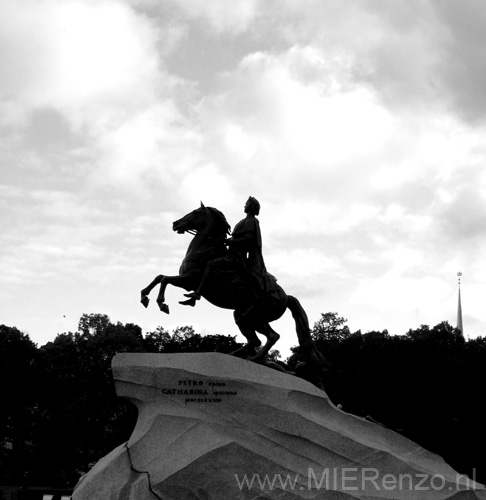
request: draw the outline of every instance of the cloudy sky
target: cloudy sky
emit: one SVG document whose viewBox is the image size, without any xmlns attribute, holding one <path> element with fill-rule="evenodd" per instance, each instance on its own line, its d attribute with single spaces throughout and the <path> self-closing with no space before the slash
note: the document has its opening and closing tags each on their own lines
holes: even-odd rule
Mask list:
<svg viewBox="0 0 486 500">
<path fill-rule="evenodd" d="M 139 291 L 157 274 L 176 274 L 191 237 L 174 233 L 170 224 L 203 202 L 224 212 L 232 227 L 242 218 L 245 199 L 251 194 L 262 202 L 260 218 L 266 264 L 288 293 L 299 298 L 313 324 L 322 312 L 335 311 L 347 318 L 351 330 L 383 330 L 399 335 L 421 324 L 456 323 L 457 271 L 463 271 L 462 292 L 466 336 L 486 335 L 486 29 L 486 4 L 480 0 L 97 0 L 0 0 L 0 322 L 24 330 L 40 346 L 64 331 L 75 331 L 81 313 L 106 313 L 114 321 L 137 323 L 146 333 L 161 325 L 169 329 L 189 323 L 206 333 L 238 334 L 230 311 L 218 310 L 203 301 L 194 309 L 179 305 L 183 291 L 168 289 L 169 316 L 159 312 L 153 300 L 147 311 L 139 304 Z M 297 343 L 290 312 L 273 325 L 281 334 L 280 349 Z"/>
</svg>

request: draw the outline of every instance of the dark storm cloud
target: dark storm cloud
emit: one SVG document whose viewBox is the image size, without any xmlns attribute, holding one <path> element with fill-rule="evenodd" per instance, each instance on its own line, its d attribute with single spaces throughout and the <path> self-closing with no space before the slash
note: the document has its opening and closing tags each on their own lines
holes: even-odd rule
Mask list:
<svg viewBox="0 0 486 500">
<path fill-rule="evenodd" d="M 411 105 L 420 109 L 435 107 L 448 108 L 469 125 L 484 124 L 486 117 L 486 18 L 485 4 L 480 0 L 469 0 L 458 2 L 454 0 L 419 2 L 413 0 L 409 2 L 364 2 L 365 9 L 375 20 L 368 19 L 362 30 L 374 32 L 377 42 L 364 46 L 359 57 L 355 62 L 353 71 L 358 80 L 370 82 L 388 106 L 406 109 Z"/>
<path fill-rule="evenodd" d="M 438 77 L 443 81 L 445 88 L 449 91 L 454 109 L 463 119 L 472 124 L 484 123 L 486 119 L 486 12 L 484 0 L 468 0 L 460 2 L 449 0 L 432 3 L 449 34 L 444 47 L 444 56 Z"/>
</svg>

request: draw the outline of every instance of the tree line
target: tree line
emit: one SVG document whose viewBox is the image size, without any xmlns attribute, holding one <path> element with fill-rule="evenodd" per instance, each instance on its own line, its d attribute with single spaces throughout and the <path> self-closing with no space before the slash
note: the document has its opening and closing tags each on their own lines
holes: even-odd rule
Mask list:
<svg viewBox="0 0 486 500">
<path fill-rule="evenodd" d="M 55 487 L 74 487 L 81 474 L 86 472 L 103 456 L 128 439 L 136 422 L 136 410 L 131 404 L 117 397 L 111 375 L 111 360 L 117 352 L 175 353 L 180 352 L 232 352 L 242 345 L 231 335 L 202 335 L 189 326 L 181 326 L 170 332 L 161 327 L 143 335 L 140 327 L 134 324 L 113 323 L 105 314 L 85 314 L 80 318 L 77 332 L 59 333 L 53 341 L 39 347 L 23 332 L 14 327 L 0 325 L 0 381 L 2 392 L 2 404 L 0 408 L 0 484 L 39 485 Z M 486 444 L 480 385 L 486 374 L 486 338 L 482 337 L 466 341 L 457 329 L 445 322 L 432 327 L 424 325 L 403 335 L 389 335 L 387 331 L 350 332 L 345 320 L 336 313 L 324 313 L 311 330 L 314 343 L 331 364 L 324 387 L 332 402 L 347 412 L 373 420 L 404 435 L 429 450 L 440 455 L 459 472 L 486 482 L 486 469 L 481 453 Z M 295 370 L 301 359 L 298 347 L 293 347 L 291 356 L 283 362 L 277 350 L 270 353 L 271 360 L 290 372 Z"/>
</svg>

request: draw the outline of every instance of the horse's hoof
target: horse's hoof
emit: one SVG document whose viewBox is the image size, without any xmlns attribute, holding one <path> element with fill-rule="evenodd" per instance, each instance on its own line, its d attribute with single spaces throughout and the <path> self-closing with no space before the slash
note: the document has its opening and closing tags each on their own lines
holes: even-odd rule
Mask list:
<svg viewBox="0 0 486 500">
<path fill-rule="evenodd" d="M 246 345 L 230 353 L 230 355 L 248 360 L 252 360 L 251 357 L 258 356 L 258 351 L 256 348 Z"/>
<path fill-rule="evenodd" d="M 196 305 L 196 299 L 194 298 L 193 298 L 183 301 L 178 302 L 182 305 L 187 305 L 193 307 Z"/>
<path fill-rule="evenodd" d="M 247 356 L 245 359 L 252 362 L 259 364 L 265 364 L 265 356 L 260 355 L 262 354 L 257 354 L 255 355 Z"/>
<path fill-rule="evenodd" d="M 149 304 L 150 300 L 147 296 L 142 296 L 141 301 L 140 301 L 145 308 L 147 308 Z"/>
<path fill-rule="evenodd" d="M 170 313 L 168 304 L 163 303 L 159 303 L 159 309 L 163 312 L 167 314 L 169 314 Z"/>
<path fill-rule="evenodd" d="M 237 357 L 242 358 L 244 359 L 246 356 L 246 351 L 241 350 L 243 349 L 239 349 L 230 353 L 229 354 L 229 355 Z"/>
</svg>

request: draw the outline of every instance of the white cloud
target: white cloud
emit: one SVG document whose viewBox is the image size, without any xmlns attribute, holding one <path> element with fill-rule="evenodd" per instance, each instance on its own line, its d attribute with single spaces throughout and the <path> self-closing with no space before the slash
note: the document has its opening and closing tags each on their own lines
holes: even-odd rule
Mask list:
<svg viewBox="0 0 486 500">
<path fill-rule="evenodd" d="M 242 161 L 247 163 L 251 161 L 255 154 L 257 149 L 257 138 L 253 135 L 250 134 L 235 123 L 228 125 L 225 132 L 225 140 L 226 146 L 230 152 L 232 152 L 241 157 Z"/>
<path fill-rule="evenodd" d="M 142 186 L 165 182 L 169 191 L 177 181 L 177 177 L 193 167 L 197 158 L 198 140 L 197 129 L 185 119 L 175 103 L 182 96 L 187 97 L 190 87 L 163 70 L 162 56 L 178 36 L 171 28 L 160 30 L 148 18 L 118 0 L 95 2 L 80 0 L 42 0 L 38 2 L 27 1 L 20 4 L 8 1 L 0 24 L 8 29 L 0 55 L 0 64 L 4 78 L 0 79 L 0 105 L 6 113 L 2 117 L 6 125 L 20 124 L 22 118 L 29 119 L 31 111 L 48 108 L 57 110 L 74 132 L 78 132 L 79 144 L 88 152 L 90 180 L 103 185 L 116 185 L 143 193 Z"/>
<path fill-rule="evenodd" d="M 54 107 L 68 114 L 69 118 L 78 123 L 88 118 L 87 111 L 94 112 L 93 106 L 120 104 L 120 98 L 128 105 L 137 106 L 153 92 L 158 70 L 157 56 L 154 47 L 157 37 L 156 30 L 143 18 L 137 15 L 122 3 L 114 0 L 106 0 L 98 3 L 69 0 L 61 2 L 54 0 L 28 1 L 20 3 L 8 1 L 0 21 L 5 38 L 2 42 L 2 93 L 22 107 Z M 126 100 L 129 94 L 132 102 Z"/>
<path fill-rule="evenodd" d="M 290 250 L 283 250 L 277 253 L 270 254 L 267 259 L 267 267 L 271 273 L 275 273 L 277 277 L 282 276 L 297 278 L 303 281 L 313 278 L 314 279 L 318 276 L 326 273 L 339 271 L 341 267 L 339 262 L 335 259 L 329 258 L 319 249 L 294 249 Z"/>
<path fill-rule="evenodd" d="M 373 309 L 377 307 L 385 311 L 390 316 L 396 312 L 403 312 L 412 311 L 418 308 L 433 311 L 442 310 L 443 303 L 450 295 L 450 285 L 442 279 L 434 277 L 406 277 L 400 276 L 395 273 L 388 273 L 375 279 L 367 279 L 358 284 L 350 299 L 354 303 L 368 306 Z M 440 316 L 438 315 L 436 321 L 440 322 Z"/>
<path fill-rule="evenodd" d="M 213 164 L 206 164 L 194 168 L 192 171 L 185 174 L 177 191 L 182 199 L 190 202 L 192 207 L 191 210 L 197 207 L 201 200 L 205 205 L 219 208 L 230 203 L 236 198 L 234 191 L 225 172 L 220 171 L 217 165 Z"/>
<path fill-rule="evenodd" d="M 138 181 L 154 178 L 164 181 L 168 186 L 173 187 L 174 175 L 178 178 L 195 166 L 198 160 L 198 153 L 200 138 L 197 131 L 191 127 L 173 104 L 166 101 L 152 106 L 128 117 L 120 125 L 107 130 L 99 139 L 98 144 L 100 157 L 99 162 L 102 171 L 95 173 L 97 178 L 107 182 L 111 181 L 135 188 Z"/>
<path fill-rule="evenodd" d="M 355 184 L 365 176 L 371 162 L 381 155 L 396 125 L 365 87 L 348 85 L 347 75 L 332 72 L 323 55 L 309 47 L 299 48 L 295 47 L 279 55 L 256 53 L 244 58 L 234 72 L 225 74 L 220 95 L 205 99 L 200 107 L 203 129 L 216 147 L 209 152 L 215 160 L 233 166 L 233 173 L 245 183 L 258 176 L 260 190 L 295 189 L 315 194 L 319 191 L 326 193 L 336 193 L 337 186 L 326 183 L 333 176 L 343 176 L 342 188 L 346 187 L 344 181 L 352 165 Z M 309 77 L 314 69 L 317 74 Z"/>
</svg>

